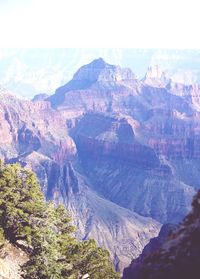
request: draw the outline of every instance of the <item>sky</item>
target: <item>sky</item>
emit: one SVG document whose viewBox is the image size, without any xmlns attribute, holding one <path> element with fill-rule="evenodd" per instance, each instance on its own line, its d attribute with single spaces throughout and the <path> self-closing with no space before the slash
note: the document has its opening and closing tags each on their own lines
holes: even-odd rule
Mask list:
<svg viewBox="0 0 200 279">
<path fill-rule="evenodd" d="M 138 77 L 143 77 L 149 65 L 161 64 L 164 69 L 190 69 L 188 76 L 195 82 L 200 71 L 200 40 L 199 31 L 200 21 L 198 0 L 113 0 L 0 0 L 0 84 L 24 96 L 45 92 L 49 94 L 53 93 L 56 88 L 70 80 L 77 69 L 97 58 L 102 57 L 109 63 L 131 68 Z M 199 50 L 193 54 L 185 52 L 180 54 L 180 49 Z M 172 53 L 166 52 L 166 49 L 175 49 Z"/>
<path fill-rule="evenodd" d="M 40 47 L 89 47 L 94 48 L 98 47 L 125 48 L 157 48 L 200 49 L 200 40 L 199 31 L 200 21 L 198 0 L 168 0 L 166 1 L 160 0 L 58 0 L 0 0 L 0 47 L 33 47 L 31 48 Z"/>
</svg>

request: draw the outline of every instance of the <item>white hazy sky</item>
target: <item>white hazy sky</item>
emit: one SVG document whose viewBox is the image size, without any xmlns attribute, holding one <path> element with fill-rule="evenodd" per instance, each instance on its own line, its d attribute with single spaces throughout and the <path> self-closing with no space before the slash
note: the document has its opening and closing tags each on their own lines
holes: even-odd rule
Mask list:
<svg viewBox="0 0 200 279">
<path fill-rule="evenodd" d="M 42 0 L 0 0 L 0 47 L 106 47 L 163 48 L 185 48 L 200 49 L 200 18 L 199 14 L 200 8 L 200 4 L 199 0 L 136 0 Z"/>
</svg>

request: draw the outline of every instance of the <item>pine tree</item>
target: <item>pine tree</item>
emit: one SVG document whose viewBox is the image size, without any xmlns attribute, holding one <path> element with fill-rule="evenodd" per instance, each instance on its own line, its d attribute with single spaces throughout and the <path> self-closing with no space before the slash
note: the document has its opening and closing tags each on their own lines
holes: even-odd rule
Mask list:
<svg viewBox="0 0 200 279">
<path fill-rule="evenodd" d="M 120 278 L 118 274 L 114 271 L 112 264 L 109 259 L 109 252 L 103 248 L 97 247 L 95 240 L 89 240 L 85 241 L 78 242 L 74 245 L 66 248 L 66 258 L 71 264 L 71 269 L 63 273 L 69 278 L 82 278 L 84 274 L 89 274 L 90 278 L 95 279 L 102 278 L 111 279 L 116 278 L 114 279 Z"/>
<path fill-rule="evenodd" d="M 40 215 L 45 203 L 44 198 L 37 180 L 33 172 L 22 167 L 18 164 L 8 165 L 3 165 L 1 162 L 0 177 L 0 227 L 3 227 L 5 236 L 8 239 L 14 244 L 19 240 L 30 242 L 31 233 L 32 229 L 30 225 L 30 221 L 33 216 Z"/>
<path fill-rule="evenodd" d="M 19 164 L 5 165 L 0 161 L 0 244 L 4 241 L 4 237 L 14 244 L 19 246 L 25 250 L 29 256 L 29 260 L 22 268 L 22 277 L 25 279 L 77 279 L 81 278 L 86 274 L 93 279 L 103 278 L 110 279 L 116 279 L 120 277 L 114 270 L 109 258 L 109 253 L 104 249 L 97 246 L 95 240 L 83 241 L 79 241 L 73 236 L 74 228 L 71 224 L 71 219 L 67 211 L 63 205 L 56 206 L 51 202 L 45 202 L 45 200 L 36 177 L 34 173 L 22 167 Z"/>
</svg>

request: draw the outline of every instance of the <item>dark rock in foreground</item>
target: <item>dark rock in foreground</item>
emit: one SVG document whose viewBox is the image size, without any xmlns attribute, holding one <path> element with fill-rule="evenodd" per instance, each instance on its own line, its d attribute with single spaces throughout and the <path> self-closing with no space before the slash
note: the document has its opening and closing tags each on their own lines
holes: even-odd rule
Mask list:
<svg viewBox="0 0 200 279">
<path fill-rule="evenodd" d="M 150 248 L 148 252 L 145 248 L 141 256 L 136 260 L 134 260 L 130 266 L 124 270 L 123 279 L 190 279 L 199 279 L 200 263 L 200 193 L 199 191 L 193 202 L 193 209 L 191 213 L 185 218 L 183 222 L 174 229 L 166 236 L 160 238 L 163 243 L 160 243 L 159 236 L 157 241 L 158 247 Z"/>
</svg>

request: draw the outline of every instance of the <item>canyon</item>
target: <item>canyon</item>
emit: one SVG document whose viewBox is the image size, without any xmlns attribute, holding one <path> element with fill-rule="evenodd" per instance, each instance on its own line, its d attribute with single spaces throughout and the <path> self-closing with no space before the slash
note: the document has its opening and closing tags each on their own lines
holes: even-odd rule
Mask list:
<svg viewBox="0 0 200 279">
<path fill-rule="evenodd" d="M 12 163 L 17 162 L 35 171 L 47 200 L 53 200 L 55 204 L 64 203 L 71 214 L 78 229 L 77 237 L 82 239 L 95 238 L 100 245 L 108 249 L 117 270 L 122 271 L 124 267 L 129 265 L 132 259 L 138 257 L 147 243 L 158 234 L 162 224 L 169 223 L 178 223 L 190 211 L 192 198 L 200 187 L 199 179 L 200 175 L 200 87 L 195 84 L 188 85 L 174 82 L 164 72 L 148 69 L 147 73 L 143 79 L 139 80 L 131 70 L 106 63 L 103 59 L 99 58 L 86 65 L 82 66 L 74 75 L 71 81 L 57 89 L 54 95 L 48 96 L 38 96 L 31 101 L 19 98 L 1 87 L 0 92 L 0 157 L 6 162 Z"/>
</svg>

